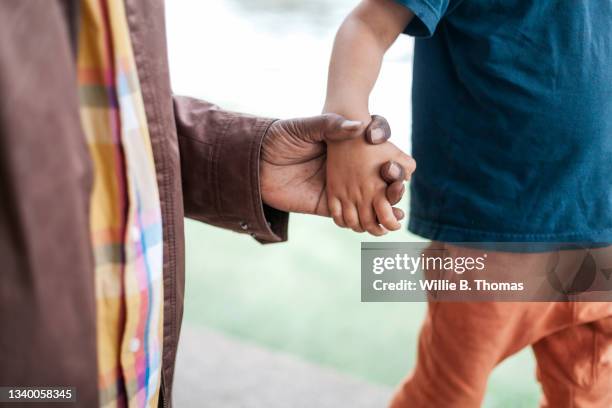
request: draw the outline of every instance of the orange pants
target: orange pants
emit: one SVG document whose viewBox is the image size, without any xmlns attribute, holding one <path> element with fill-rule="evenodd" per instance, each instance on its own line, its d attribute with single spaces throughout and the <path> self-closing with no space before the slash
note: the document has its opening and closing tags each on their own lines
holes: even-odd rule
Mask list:
<svg viewBox="0 0 612 408">
<path fill-rule="evenodd" d="M 498 363 L 528 346 L 532 346 L 537 362 L 537 376 L 543 391 L 541 406 L 555 408 L 612 407 L 612 303 L 596 302 L 430 302 L 419 340 L 417 362 L 412 374 L 399 388 L 391 403 L 391 408 L 462 408 L 479 407 L 483 399 L 489 375 Z M 509 257 L 519 257 L 523 254 L 505 254 L 499 264 L 507 263 Z M 529 255 L 527 261 L 516 265 L 532 265 L 533 255 Z M 495 266 L 495 258 L 489 257 L 488 269 Z M 454 246 L 454 256 L 462 250 Z"/>
</svg>

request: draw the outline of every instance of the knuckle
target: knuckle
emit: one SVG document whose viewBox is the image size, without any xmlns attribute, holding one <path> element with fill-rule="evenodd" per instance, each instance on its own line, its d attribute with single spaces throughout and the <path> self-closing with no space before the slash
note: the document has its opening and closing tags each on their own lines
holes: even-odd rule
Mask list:
<svg viewBox="0 0 612 408">
<path fill-rule="evenodd" d="M 346 217 L 345 219 L 346 225 L 353 229 L 359 227 L 359 224 L 355 218 L 351 217 Z"/>
<path fill-rule="evenodd" d="M 395 224 L 396 220 L 388 215 L 384 215 L 380 220 L 382 224 L 391 226 Z"/>
<path fill-rule="evenodd" d="M 383 210 L 387 201 L 385 193 L 385 191 L 382 191 L 382 192 L 376 195 L 373 200 L 373 204 L 377 211 Z"/>
</svg>

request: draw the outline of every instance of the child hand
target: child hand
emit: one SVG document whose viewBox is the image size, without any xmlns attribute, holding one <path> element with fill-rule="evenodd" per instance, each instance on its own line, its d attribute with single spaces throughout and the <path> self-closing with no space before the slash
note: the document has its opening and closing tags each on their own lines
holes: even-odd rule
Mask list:
<svg viewBox="0 0 612 408">
<path fill-rule="evenodd" d="M 405 179 L 408 180 L 415 167 L 414 160 L 389 142 L 378 145 L 367 144 L 362 138 L 352 140 L 328 143 L 327 172 L 327 196 L 329 210 L 336 224 L 342 227 L 348 227 L 357 232 L 367 231 L 374 236 L 380 236 L 386 234 L 388 230 L 399 230 L 401 226 L 394 215 L 391 205 L 386 197 L 387 184 L 381 179 L 380 170 L 382 164 L 390 160 L 397 161 L 405 170 Z"/>
</svg>

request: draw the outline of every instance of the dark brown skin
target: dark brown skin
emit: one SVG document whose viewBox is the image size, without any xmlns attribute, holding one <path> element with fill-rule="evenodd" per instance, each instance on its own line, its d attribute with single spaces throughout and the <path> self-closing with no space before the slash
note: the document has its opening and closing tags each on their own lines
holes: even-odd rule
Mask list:
<svg viewBox="0 0 612 408">
<path fill-rule="evenodd" d="M 390 130 L 385 118 L 375 116 L 367 127 L 361 122 L 348 121 L 339 115 L 327 114 L 309 118 L 274 121 L 267 133 L 262 146 L 260 170 L 261 174 L 261 192 L 264 202 L 272 207 L 285 211 L 331 216 L 327 204 L 326 179 L 327 143 L 356 139 L 365 139 L 376 144 L 385 143 L 390 136 Z M 382 184 L 391 183 L 386 190 L 386 195 L 389 202 L 395 204 L 400 201 L 404 191 L 403 183 L 405 171 L 398 161 L 385 163 L 380 169 L 377 178 Z M 402 210 L 396 208 L 392 210 L 394 223 L 403 218 L 404 214 Z M 403 164 L 411 168 L 412 164 L 408 162 Z M 387 182 L 383 181 L 381 177 L 385 178 Z"/>
</svg>

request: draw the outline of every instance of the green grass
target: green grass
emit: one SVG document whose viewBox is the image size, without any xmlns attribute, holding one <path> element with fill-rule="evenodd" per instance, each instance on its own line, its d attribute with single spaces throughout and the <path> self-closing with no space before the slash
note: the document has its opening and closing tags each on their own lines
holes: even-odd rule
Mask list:
<svg viewBox="0 0 612 408">
<path fill-rule="evenodd" d="M 336 228 L 330 220 L 292 214 L 290 225 L 290 242 L 281 244 L 262 246 L 250 238 L 189 221 L 186 225 L 187 243 L 187 278 L 185 324 L 207 325 L 229 334 L 267 347 L 291 353 L 313 362 L 328 366 L 375 383 L 395 385 L 406 375 L 414 363 L 417 337 L 426 305 L 419 303 L 360 303 L 360 241 L 375 239 Z M 503 363 L 492 375 L 485 401 L 485 407 L 530 407 L 537 405 L 538 393 L 532 354 L 527 350 Z M 416 240 L 405 232 L 398 232 L 383 239 L 390 241 Z"/>
</svg>

